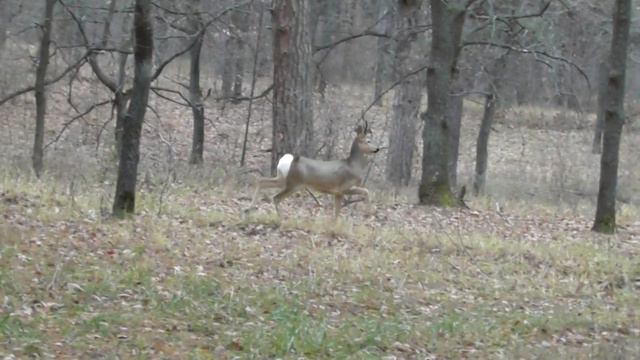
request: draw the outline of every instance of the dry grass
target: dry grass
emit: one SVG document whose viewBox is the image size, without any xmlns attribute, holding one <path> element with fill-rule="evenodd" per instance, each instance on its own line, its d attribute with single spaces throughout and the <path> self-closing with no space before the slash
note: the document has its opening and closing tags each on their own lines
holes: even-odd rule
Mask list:
<svg viewBox="0 0 640 360">
<path fill-rule="evenodd" d="M 260 120 L 269 105 L 258 102 L 247 169 L 236 168 L 245 106 L 207 107 L 212 123 L 207 132 L 206 166 L 195 168 L 187 167 L 190 128 L 188 112 L 159 102 L 151 102 L 161 118 L 150 115 L 145 126 L 137 216 L 118 222 L 106 216 L 112 199 L 115 166 L 108 131 L 96 151 L 95 135 L 108 114 L 106 109 L 73 126 L 48 152 L 45 179 L 35 180 L 28 169 L 31 129 L 30 103 L 19 102 L 0 115 L 2 160 L 0 188 L 0 357 L 225 359 L 238 358 L 404 358 L 408 359 L 473 358 L 613 359 L 630 358 L 640 352 L 640 320 L 637 307 L 640 288 L 640 230 L 638 201 L 632 196 L 640 179 L 636 162 L 623 150 L 621 193 L 630 192 L 630 201 L 622 206 L 619 219 L 624 228 L 613 238 L 590 233 L 591 195 L 577 198 L 545 196 L 546 192 L 589 189 L 596 173 L 586 131 L 554 131 L 499 124 L 492 136 L 488 197 L 469 199 L 472 210 L 450 211 L 412 205 L 411 199 L 394 199 L 383 187 L 374 188 L 374 202 L 350 205 L 339 224 L 330 223 L 330 206 L 318 207 L 303 194 L 284 203 L 285 220 L 278 221 L 269 202 L 263 200 L 258 211 L 247 215 L 241 210 L 248 204 L 250 169 L 266 169 L 261 148 L 268 147 L 268 119 Z M 461 179 L 468 182 L 477 112 L 471 109 L 466 117 L 461 152 Z M 353 119 L 361 102 L 343 105 L 340 94 L 333 93 L 318 113 L 320 123 L 331 117 Z M 63 102 L 53 103 L 48 140 L 53 137 L 68 116 Z M 339 149 L 348 142 L 350 122 L 337 123 Z M 389 115 L 384 108 L 372 110 L 371 119 L 382 130 Z M 380 184 L 384 160 L 377 158 L 371 183 Z M 638 134 L 630 134 L 623 146 L 628 150 Z M 377 130 L 373 135 L 383 143 L 387 133 Z"/>
</svg>

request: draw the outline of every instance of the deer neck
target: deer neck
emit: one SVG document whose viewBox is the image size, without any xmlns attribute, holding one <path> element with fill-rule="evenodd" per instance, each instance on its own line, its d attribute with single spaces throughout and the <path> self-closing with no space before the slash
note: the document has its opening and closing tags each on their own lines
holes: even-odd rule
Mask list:
<svg viewBox="0 0 640 360">
<path fill-rule="evenodd" d="M 349 157 L 346 159 L 347 163 L 360 173 L 363 172 L 367 164 L 367 160 L 365 155 L 360 149 L 358 143 L 358 139 L 355 139 L 352 144 Z"/>
</svg>

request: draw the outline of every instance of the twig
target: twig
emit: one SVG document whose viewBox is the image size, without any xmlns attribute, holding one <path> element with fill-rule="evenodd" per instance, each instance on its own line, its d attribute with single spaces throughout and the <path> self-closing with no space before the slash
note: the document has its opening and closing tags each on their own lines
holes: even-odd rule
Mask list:
<svg viewBox="0 0 640 360">
<path fill-rule="evenodd" d="M 588 76 L 580 66 L 569 60 L 560 56 L 550 54 L 545 51 L 537 50 L 532 50 L 525 48 L 517 47 L 506 44 L 490 42 L 491 41 L 468 41 L 464 42 L 462 46 L 489 46 L 502 48 L 518 52 L 523 54 L 540 55 L 550 59 L 562 62 L 567 64 L 576 69 L 581 75 L 585 80 L 589 89 L 591 89 L 590 81 Z"/>
<path fill-rule="evenodd" d="M 46 87 L 57 82 L 63 78 L 71 71 L 77 67 L 81 66 L 85 62 L 87 58 L 90 53 L 88 50 L 80 59 L 73 64 L 66 68 L 62 73 L 55 77 L 44 82 Z M 0 100 L 0 106 L 12 99 L 16 97 L 35 90 L 35 86 L 34 85 L 16 91 L 8 95 L 4 98 Z"/>
<path fill-rule="evenodd" d="M 392 37 L 387 34 L 374 31 L 366 30 L 357 34 L 353 34 L 337 40 L 331 43 L 323 45 L 315 46 L 313 49 L 313 53 L 318 52 L 327 49 L 333 48 L 342 43 L 362 37 L 367 36 L 390 38 Z"/>
<path fill-rule="evenodd" d="M 255 96 L 251 97 L 246 96 L 240 97 L 228 96 L 230 97 L 222 97 L 214 98 L 215 101 L 229 100 L 237 102 L 255 100 L 265 97 L 273 90 L 274 86 L 272 83 L 269 87 L 264 90 L 259 94 Z"/>
<path fill-rule="evenodd" d="M 150 90 L 156 94 L 158 96 L 166 100 L 182 106 L 189 107 L 193 106 L 192 105 L 191 101 L 186 97 L 179 91 L 171 89 L 159 87 L 150 87 Z M 159 92 L 159 91 L 163 91 L 179 95 L 184 101 L 185 99 L 185 104 L 170 98 L 160 93 Z"/>
<path fill-rule="evenodd" d="M 364 122 L 364 116 L 383 96 L 401 83 L 408 78 L 421 72 L 428 68 L 429 65 L 425 65 L 402 76 L 392 84 L 386 89 L 379 94 L 361 113 L 360 119 Z"/>
<path fill-rule="evenodd" d="M 62 266 L 64 266 L 62 264 L 58 263 L 56 266 L 52 279 L 48 285 L 46 287 L 47 291 L 51 291 L 55 286 L 56 280 L 57 282 L 58 275 Z"/>
<path fill-rule="evenodd" d="M 245 160 L 248 137 L 249 128 L 252 114 L 252 108 L 256 82 L 257 76 L 257 69 L 258 65 L 260 44 L 261 44 L 264 6 L 260 6 L 260 10 L 256 41 L 256 48 L 253 61 L 252 77 L 247 114 L 241 155 L 240 166 L 244 166 Z"/>
<path fill-rule="evenodd" d="M 65 131 L 72 123 L 88 114 L 98 107 L 105 105 L 112 101 L 109 99 L 98 103 L 94 104 L 82 113 L 75 116 L 66 122 L 64 124 L 62 128 L 55 138 L 45 145 L 43 149 L 47 149 L 52 144 L 57 142 Z"/>
<path fill-rule="evenodd" d="M 101 136 L 107 125 L 108 124 L 113 120 L 115 111 L 115 101 L 111 109 L 110 118 L 103 123 L 96 137 L 96 152 L 98 151 L 100 144 L 100 142 Z"/>
<path fill-rule="evenodd" d="M 321 204 L 314 194 L 308 189 L 306 189 L 307 193 L 313 198 L 318 206 L 321 206 Z"/>
</svg>

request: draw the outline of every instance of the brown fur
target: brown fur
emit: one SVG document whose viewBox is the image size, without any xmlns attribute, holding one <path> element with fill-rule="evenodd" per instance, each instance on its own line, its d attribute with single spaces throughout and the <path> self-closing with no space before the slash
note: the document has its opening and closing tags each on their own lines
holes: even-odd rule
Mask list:
<svg viewBox="0 0 640 360">
<path fill-rule="evenodd" d="M 284 186 L 284 189 L 274 197 L 274 203 L 278 214 L 280 216 L 279 203 L 297 190 L 304 188 L 310 189 L 325 193 L 334 195 L 334 218 L 338 217 L 344 195 L 363 195 L 368 198 L 369 193 L 367 189 L 361 186 L 368 162 L 366 155 L 378 152 L 380 148 L 371 146 L 367 140 L 368 128 L 365 123 L 364 128 L 360 126 L 356 129 L 356 135 L 352 144 L 349 157 L 345 159 L 324 161 L 298 156 L 294 157 L 286 178 L 278 176 L 274 178 L 261 178 L 257 180 L 256 188 L 252 202 L 253 207 L 260 189 Z"/>
</svg>

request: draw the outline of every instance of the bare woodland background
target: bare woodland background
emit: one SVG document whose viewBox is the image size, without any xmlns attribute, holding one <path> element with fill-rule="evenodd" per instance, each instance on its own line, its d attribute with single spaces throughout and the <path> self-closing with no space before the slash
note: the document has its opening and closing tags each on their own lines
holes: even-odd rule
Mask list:
<svg viewBox="0 0 640 360">
<path fill-rule="evenodd" d="M 459 184 L 473 185 L 474 145 L 487 88 L 495 89 L 500 99 L 489 154 L 489 194 L 555 199 L 559 196 L 573 203 L 595 198 L 597 157 L 590 154 L 590 134 L 595 125 L 599 69 L 610 48 L 612 2 L 550 2 L 532 1 L 496 4 L 488 3 L 469 17 L 456 88 L 466 98 L 460 145 Z M 388 131 L 394 130 L 394 93 L 405 87 L 396 86 L 377 101 L 378 106 L 368 107 L 378 95 L 428 63 L 430 23 L 426 7 L 414 15 L 411 33 L 405 36 L 394 3 L 312 1 L 313 64 L 314 68 L 313 147 L 307 153 L 324 158 L 342 157 L 350 136 L 352 127 L 366 109 L 365 117 L 373 123 L 375 140 L 383 145 L 388 142 Z M 261 9 L 270 5 L 257 2 L 187 2 L 179 4 L 154 2 L 154 62 L 156 66 L 188 46 L 197 30 L 188 28 L 193 21 L 206 22 L 200 64 L 200 84 L 205 100 L 205 168 L 230 174 L 238 172 L 247 106 L 257 52 L 255 98 L 250 121 L 248 149 L 249 166 L 264 171 L 267 160 L 261 150 L 270 148 L 269 91 L 272 63 L 270 11 L 263 12 L 262 28 L 258 28 Z M 46 140 L 46 171 L 75 174 L 67 169 L 108 168 L 115 123 L 110 92 L 94 78 L 87 63 L 71 72 L 50 88 Z M 173 60 L 156 80 L 144 131 L 149 150 L 142 152 L 142 172 L 154 177 L 188 161 L 192 118 L 186 105 L 189 97 L 189 53 Z M 5 10 L 2 28 L 3 95 L 33 83 L 40 33 L 41 3 L 4 1 Z M 69 1 L 65 4 L 81 21 L 90 46 L 96 49 L 98 62 L 108 76 L 117 81 L 119 51 L 131 46 L 132 7 L 127 2 Z M 51 64 L 48 71 L 50 78 L 74 64 L 88 50 L 76 23 L 62 5 L 54 8 Z M 30 96 L 22 96 L 5 105 L 2 112 L 6 122 L 23 124 L 3 132 L 7 146 L 7 165 L 26 168 L 28 153 L 19 144 L 31 135 L 33 108 Z M 418 135 L 413 149 L 393 149 L 377 158 L 370 177 L 400 184 L 393 176 L 404 171 L 415 185 L 420 169 L 421 139 Z M 634 139 L 635 118 L 634 105 L 639 84 L 635 48 L 637 33 L 632 25 L 627 88 L 627 144 Z M 636 201 L 633 166 L 622 166 L 619 194 L 624 201 Z M 424 70 L 406 78 L 416 85 L 409 92 L 424 91 Z M 422 125 L 415 111 L 407 115 L 415 119 L 403 136 L 420 134 Z M 494 14 L 532 14 L 522 19 L 489 21 Z M 132 81 L 132 56 L 127 57 L 125 88 Z M 405 169 L 388 167 L 387 163 L 398 164 L 412 152 Z M 501 138 L 514 145 L 507 151 L 500 151 Z M 403 43 L 411 42 L 410 53 L 403 49 Z M 426 99 L 420 95 L 422 103 L 420 111 L 425 111 Z M 201 18 L 195 21 L 188 11 L 192 11 Z"/>
<path fill-rule="evenodd" d="M 402 358 L 478 357 L 625 358 L 638 352 L 638 240 L 640 236 L 640 131 L 640 35 L 634 2 L 605 0 L 450 1 L 439 21 L 453 28 L 461 13 L 465 22 L 459 34 L 433 31 L 433 1 L 345 0 L 292 1 L 0 0 L 0 207 L 5 213 L 0 224 L 0 271 L 0 288 L 8 294 L 0 308 L 0 343 L 17 355 L 49 354 L 59 350 L 76 359 L 80 354 L 217 358 L 240 354 L 263 358 L 295 356 L 324 357 L 393 355 Z M 329 201 L 318 196 L 324 210 L 304 193 L 286 206 L 287 221 L 278 223 L 265 196 L 255 218 L 243 216 L 256 175 L 269 175 L 279 155 L 288 150 L 323 159 L 345 158 L 354 135 L 353 128 L 364 118 L 373 128 L 372 141 L 386 150 L 374 156 L 367 180 L 374 202 L 349 206 L 347 222 L 331 226 L 315 218 L 327 217 Z M 624 109 L 616 198 L 618 233 L 607 241 L 590 232 L 598 198 L 603 125 L 611 76 L 621 75 L 608 67 L 612 48 L 614 3 L 631 4 Z M 450 89 L 438 95 L 447 99 L 446 118 L 461 120 L 451 124 L 447 153 L 458 160 L 436 163 L 437 151 L 425 155 L 424 141 L 443 141 L 428 129 L 428 95 L 443 77 L 427 83 L 436 33 L 445 46 L 458 34 L 461 45 L 447 50 L 453 56 Z M 441 175 L 445 164 L 452 195 L 466 188 L 466 210 L 414 206 L 432 194 L 422 186 Z M 136 32 L 134 28 L 134 3 L 147 4 L 152 32 L 152 66 L 134 62 Z M 141 125 L 140 162 L 126 185 L 117 183 L 122 147 Z M 117 186 L 131 187 L 140 195 L 132 222 L 110 222 Z M 143 124 L 128 119 L 128 107 L 145 103 L 146 92 L 134 92 L 134 73 L 151 81 Z M 277 27 L 286 23 L 297 27 L 288 41 L 308 47 L 279 48 Z M 50 25 L 48 62 L 40 51 Z M 125 196 L 123 206 L 134 208 Z"/>
</svg>

